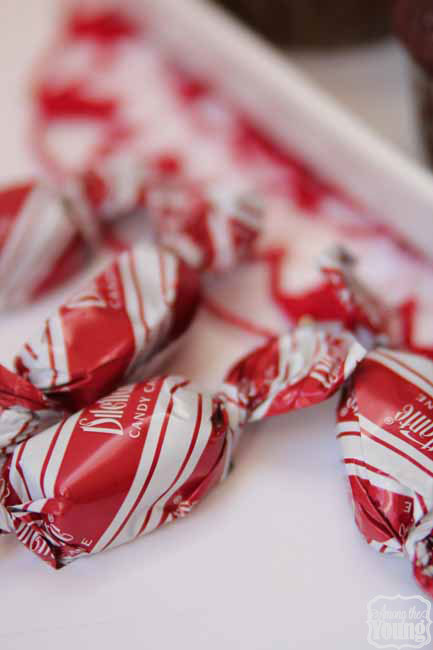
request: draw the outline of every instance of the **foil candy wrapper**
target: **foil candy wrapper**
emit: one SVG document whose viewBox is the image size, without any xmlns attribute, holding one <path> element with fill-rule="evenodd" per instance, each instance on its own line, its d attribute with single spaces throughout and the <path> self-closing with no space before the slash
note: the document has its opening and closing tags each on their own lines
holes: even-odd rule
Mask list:
<svg viewBox="0 0 433 650">
<path fill-rule="evenodd" d="M 332 246 L 319 257 L 318 262 L 322 280 L 318 286 L 311 290 L 295 295 L 282 293 L 274 296 L 276 302 L 284 313 L 296 324 L 308 318 L 315 322 L 336 326 L 353 332 L 364 345 L 369 348 L 377 344 L 398 345 L 403 343 L 402 327 L 399 321 L 400 313 L 388 306 L 359 282 L 356 276 L 356 261 L 342 246 Z"/>
<path fill-rule="evenodd" d="M 83 262 L 90 243 L 94 243 L 97 238 L 97 221 L 72 202 L 69 194 L 60 192 L 46 183 L 30 182 L 6 188 L 0 191 L 0 308 L 14 307 L 33 300 L 46 291 L 61 283 L 77 270 Z"/>
<path fill-rule="evenodd" d="M 367 354 L 354 373 L 342 396 L 338 409 L 338 438 L 341 442 L 345 466 L 349 479 L 357 525 L 369 544 L 381 553 L 403 555 L 411 561 L 415 577 L 421 586 L 433 597 L 433 362 L 424 356 L 378 347 Z"/>
<path fill-rule="evenodd" d="M 253 247 L 259 233 L 261 212 L 255 203 L 246 198 L 237 200 L 235 192 L 225 191 L 216 195 L 203 194 L 202 186 L 181 180 L 179 166 L 174 159 L 160 157 L 151 167 L 144 167 L 134 177 L 134 167 L 115 165 L 113 160 L 104 165 L 104 175 L 85 175 L 86 205 L 92 205 L 87 214 L 124 214 L 135 209 L 139 203 L 152 206 L 149 212 L 157 238 L 167 246 L 144 242 L 123 253 L 90 283 L 60 307 L 43 324 L 40 330 L 25 343 L 15 359 L 15 369 L 21 380 L 6 372 L 0 375 L 0 455 L 11 452 L 14 444 L 46 427 L 48 414 L 51 422 L 56 412 L 58 419 L 91 403 L 114 388 L 127 377 L 148 377 L 152 371 L 155 359 L 180 337 L 193 319 L 200 300 L 200 273 L 225 271 L 254 253 Z M 32 394 L 36 409 L 21 407 L 21 390 Z"/>
<path fill-rule="evenodd" d="M 152 231 L 157 242 L 171 248 L 189 264 L 201 271 L 226 269 L 248 252 L 259 233 L 261 210 L 254 196 L 237 188 L 220 187 L 218 183 L 195 182 L 183 171 L 181 161 L 174 156 L 162 154 L 146 160 L 137 160 L 133 155 L 109 158 L 89 170 L 68 179 L 58 187 L 46 182 L 32 182 L 3 189 L 0 193 L 0 308 L 22 305 L 33 300 L 46 291 L 62 283 L 78 270 L 88 255 L 102 244 L 108 226 L 128 215 L 143 212 L 143 235 L 147 226 Z"/>
<path fill-rule="evenodd" d="M 145 211 L 149 228 L 157 242 L 173 251 L 191 266 L 200 271 L 224 271 L 239 263 L 242 259 L 251 255 L 252 247 L 261 231 L 263 209 L 258 198 L 251 192 L 226 182 L 200 181 L 192 178 L 184 171 L 181 159 L 175 155 L 161 154 L 141 163 L 133 156 L 124 154 L 108 158 L 93 169 L 80 176 L 85 198 L 90 206 L 89 212 L 97 214 L 104 224 L 139 211 Z"/>
<path fill-rule="evenodd" d="M 9 452 L 21 441 L 45 429 L 64 416 L 64 412 L 59 409 L 59 405 L 54 400 L 50 400 L 45 394 L 23 378 L 0 365 L 0 467 L 3 455 Z"/>
<path fill-rule="evenodd" d="M 24 344 L 15 359 L 16 374 L 3 369 L 0 375 L 0 452 L 9 453 L 15 443 L 46 428 L 46 417 L 61 419 L 65 413 L 70 413 L 92 402 L 112 390 L 126 377 L 139 370 L 142 377 L 149 376 L 155 358 L 181 336 L 194 317 L 200 300 L 200 278 L 198 273 L 169 250 L 148 243 L 139 245 L 123 253 L 83 289 L 62 305 L 44 322 L 40 330 Z"/>
<path fill-rule="evenodd" d="M 369 544 L 380 552 L 407 556 L 412 563 L 414 574 L 419 583 L 429 594 L 433 596 L 433 362 L 427 357 L 405 348 L 404 328 L 399 311 L 391 309 L 364 288 L 355 278 L 352 260 L 341 249 L 335 249 L 322 256 L 321 267 L 326 282 L 310 296 L 314 317 L 329 323 L 334 322 L 352 331 L 369 351 L 356 367 L 344 389 L 337 411 L 337 435 L 342 446 L 344 463 L 348 475 L 357 525 Z"/>
<path fill-rule="evenodd" d="M 352 260 L 343 250 L 336 248 L 321 256 L 320 265 L 324 280 L 321 286 L 308 294 L 297 297 L 286 296 L 285 310 L 301 320 L 309 317 L 329 327 L 345 328 L 353 332 L 369 352 L 358 364 L 344 389 L 337 413 L 337 429 L 352 495 L 356 523 L 369 544 L 380 552 L 405 555 L 411 560 L 416 579 L 429 594 L 433 596 L 433 363 L 428 357 L 406 349 L 405 330 L 400 311 L 388 307 L 368 291 L 357 281 Z"/>
<path fill-rule="evenodd" d="M 350 333 L 333 334 L 307 326 L 272 341 L 239 362 L 227 376 L 219 391 L 212 394 L 197 388 L 184 378 L 166 376 L 118 388 L 114 393 L 18 445 L 4 466 L 1 480 L 0 530 L 5 533 L 14 533 L 24 545 L 52 567 L 59 568 L 74 559 L 118 546 L 188 513 L 208 492 L 226 476 L 241 432 L 248 423 L 278 413 L 285 413 L 325 399 L 338 390 L 365 354 L 364 350 Z"/>
<path fill-rule="evenodd" d="M 38 333 L 25 342 L 15 360 L 15 368 L 18 374 L 72 412 L 112 390 L 121 378 L 145 364 L 185 331 L 195 314 L 200 298 L 200 278 L 197 272 L 169 250 L 149 244 L 141 244 L 119 256 L 86 287 L 63 304 L 47 319 Z"/>
</svg>

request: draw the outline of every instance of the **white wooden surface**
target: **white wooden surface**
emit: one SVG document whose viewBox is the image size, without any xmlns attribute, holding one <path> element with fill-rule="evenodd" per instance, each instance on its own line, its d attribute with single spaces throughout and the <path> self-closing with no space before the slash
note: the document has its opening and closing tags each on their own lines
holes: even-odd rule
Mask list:
<svg viewBox="0 0 433 650">
<path fill-rule="evenodd" d="M 298 648 L 305 650 L 367 649 L 366 605 L 377 594 L 418 594 L 407 561 L 378 556 L 364 544 L 354 524 L 334 429 L 333 402 L 301 413 L 276 419 L 249 430 L 244 437 L 233 474 L 190 517 L 127 546 L 72 565 L 56 574 L 9 537 L 0 540 L 0 645 L 4 650 L 101 648 L 219 650 L 223 649 L 274 650 Z M 372 53 L 356 52 L 323 61 L 302 56 L 301 65 L 311 75 L 412 156 L 418 155 L 409 116 L 405 69 L 397 50 L 390 46 Z M 2 0 L 0 7 L 0 179 L 16 177 L 33 169 L 26 151 L 24 126 L 25 82 L 31 62 L 44 43 L 51 25 L 55 0 Z M 0 316 L 0 358 L 8 361 L 30 327 L 49 307 L 54 298 L 19 314 Z M 193 356 L 207 353 L 211 362 L 218 362 L 218 353 L 208 351 L 205 339 L 199 339 Z M 183 359 L 182 371 L 189 364 Z"/>
</svg>

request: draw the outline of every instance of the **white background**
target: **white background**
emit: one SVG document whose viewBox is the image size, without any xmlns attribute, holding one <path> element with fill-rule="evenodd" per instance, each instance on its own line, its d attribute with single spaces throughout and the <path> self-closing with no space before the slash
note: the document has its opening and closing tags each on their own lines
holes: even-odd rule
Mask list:
<svg viewBox="0 0 433 650">
<path fill-rule="evenodd" d="M 236 468 L 227 480 L 189 517 L 136 542 L 54 572 L 25 550 L 12 536 L 0 539 L 0 647 L 5 650 L 28 648 L 65 650 L 81 648 L 167 648 L 219 650 L 223 648 L 274 649 L 367 649 L 366 602 L 377 594 L 419 594 L 407 560 L 383 558 L 368 548 L 355 528 L 338 445 L 334 433 L 334 402 L 310 410 L 257 425 L 246 431 L 237 457 Z M 395 45 L 389 45 L 329 57 L 295 56 L 310 75 L 333 92 L 411 156 L 419 156 L 412 119 L 405 64 Z M 0 180 L 22 177 L 34 168 L 27 144 L 26 119 L 28 80 L 32 63 L 45 44 L 53 24 L 54 0 L 0 0 Z M 56 299 L 52 298 L 20 313 L 0 316 L 0 353 L 2 361 L 9 361 L 32 326 Z M 194 352 L 177 360 L 174 369 L 194 373 L 195 362 L 205 350 L 216 373 L 220 354 L 218 349 L 207 352 L 209 342 L 192 333 L 186 343 Z"/>
</svg>

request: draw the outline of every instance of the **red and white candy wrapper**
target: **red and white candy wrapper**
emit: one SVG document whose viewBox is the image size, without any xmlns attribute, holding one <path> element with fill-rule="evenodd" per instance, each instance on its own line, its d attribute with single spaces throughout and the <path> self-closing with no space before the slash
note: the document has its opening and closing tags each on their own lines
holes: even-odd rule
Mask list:
<svg viewBox="0 0 433 650">
<path fill-rule="evenodd" d="M 184 174 L 179 159 L 162 154 L 147 160 L 138 160 L 132 157 L 111 158 L 94 168 L 64 182 L 59 189 L 45 182 L 34 182 L 4 189 L 0 193 L 0 308 L 19 305 L 30 301 L 48 289 L 60 284 L 79 268 L 86 256 L 102 242 L 104 227 L 134 212 L 143 212 L 143 235 L 148 221 L 159 243 L 165 242 L 191 265 L 202 270 L 220 270 L 229 267 L 248 254 L 259 232 L 260 210 L 251 196 L 236 189 L 195 182 Z"/>
<path fill-rule="evenodd" d="M 56 402 L 46 397 L 43 392 L 21 377 L 0 365 L 0 463 L 3 452 L 13 448 L 17 444 L 28 437 L 40 431 L 44 430 L 52 424 L 62 418 L 65 414 Z"/>
<path fill-rule="evenodd" d="M 84 260 L 90 242 L 95 243 L 98 237 L 95 220 L 68 198 L 67 194 L 59 192 L 45 183 L 32 182 L 3 189 L 0 193 L 0 309 L 25 303 L 35 298 L 45 291 L 61 283 L 80 267 Z"/>
<path fill-rule="evenodd" d="M 230 190 L 204 195 L 198 185 L 181 179 L 177 164 L 167 157 L 133 175 L 137 168 L 115 165 L 113 160 L 104 165 L 104 175 L 92 173 L 83 176 L 80 204 L 82 214 L 126 214 L 141 205 L 148 208 L 159 240 L 165 242 L 169 248 L 143 243 L 122 254 L 86 287 L 59 308 L 43 325 L 40 331 L 25 343 L 14 363 L 22 382 L 6 372 L 0 379 L 0 395 L 9 395 L 4 405 L 0 404 L 0 417 L 16 420 L 15 433 L 0 433 L 0 452 L 11 451 L 11 444 L 39 431 L 45 423 L 39 412 L 56 410 L 59 417 L 87 405 L 115 388 L 122 379 L 139 369 L 141 377 L 151 376 L 152 361 L 186 330 L 195 314 L 200 299 L 200 272 L 226 270 L 251 254 L 259 232 L 260 210 L 247 198 L 238 198 Z M 38 392 L 38 415 L 22 414 L 20 396 L 24 380 L 28 379 L 27 393 Z M 73 200 L 57 204 L 69 209 Z M 17 403 L 13 404 L 12 397 L 18 386 Z M 16 283 L 26 280 L 20 271 Z M 15 279 L 8 287 L 16 289 Z M 67 194 L 72 197 L 71 184 Z M 10 265 L 15 257 L 11 254 Z"/>
<path fill-rule="evenodd" d="M 15 367 L 18 374 L 71 411 L 90 403 L 113 389 L 122 377 L 147 363 L 185 331 L 194 316 L 200 298 L 200 282 L 198 273 L 169 250 L 149 244 L 141 244 L 119 256 L 86 287 L 59 308 L 45 322 L 41 330 L 25 343 L 15 361 Z"/>
<path fill-rule="evenodd" d="M 148 193 L 146 206 L 157 241 L 174 251 L 191 266 L 202 272 L 207 271 L 221 272 L 232 268 L 242 260 L 250 257 L 259 234 L 262 210 L 254 195 L 240 192 L 226 184 L 216 184 L 208 185 L 205 193 L 197 183 L 180 182 L 175 180 Z"/>
<path fill-rule="evenodd" d="M 247 356 L 232 368 L 225 381 L 226 391 L 231 384 L 239 402 L 248 414 L 248 421 L 259 420 L 266 416 L 277 415 L 296 409 L 307 407 L 320 402 L 333 394 L 351 374 L 359 362 L 366 354 L 365 348 L 348 332 L 333 333 L 324 328 L 306 325 L 298 327 L 287 336 L 273 339 L 261 348 Z"/>
<path fill-rule="evenodd" d="M 359 339 L 369 347 L 374 344 L 391 342 L 399 345 L 401 337 L 398 312 L 386 306 L 385 302 L 379 299 L 359 282 L 356 276 L 356 261 L 342 246 L 334 246 L 319 257 L 318 263 L 323 280 L 315 289 L 296 295 L 280 293 L 274 296 L 277 303 L 286 315 L 296 322 L 310 316 L 314 321 L 337 324 L 347 330 L 354 332 Z"/>
<path fill-rule="evenodd" d="M 342 397 L 338 410 L 338 436 L 343 448 L 344 461 L 352 492 L 356 523 L 369 544 L 380 552 L 406 555 L 412 563 L 415 576 L 422 587 L 433 597 L 433 362 L 423 356 L 382 348 L 378 348 L 368 354 L 358 367 Z"/>
<path fill-rule="evenodd" d="M 138 367 L 143 376 L 149 376 L 154 359 L 183 333 L 194 317 L 200 299 L 200 279 L 198 273 L 171 251 L 148 243 L 139 245 L 122 254 L 78 294 L 62 305 L 47 319 L 39 332 L 25 343 L 15 361 L 18 376 L 5 370 L 0 377 L 0 418 L 8 423 L 12 420 L 17 423 L 12 432 L 6 426 L 4 434 L 0 432 L 0 449 L 10 449 L 11 443 L 35 433 L 46 423 L 40 412 L 57 410 L 57 420 L 63 417 L 64 412 L 71 412 L 91 403 L 116 387 L 125 376 L 131 375 Z M 27 410 L 23 412 L 23 399 Z"/>
<path fill-rule="evenodd" d="M 14 533 L 24 545 L 56 569 L 82 555 L 96 553 L 129 541 L 189 512 L 210 490 L 226 476 L 239 435 L 247 422 L 302 407 L 324 399 L 337 390 L 363 355 L 362 349 L 351 334 L 333 335 L 307 328 L 306 332 L 296 331 L 268 344 L 251 355 L 231 372 L 219 392 L 213 395 L 196 389 L 188 380 L 180 377 L 163 377 L 119 388 L 116 392 L 19 445 L 3 468 L 0 527 L 4 533 Z M 338 354 L 329 365 L 329 352 L 338 350 Z M 311 344 L 304 345 L 306 337 Z"/>
<path fill-rule="evenodd" d="M 232 267 L 251 255 L 253 246 L 260 232 L 263 211 L 254 195 L 228 183 L 197 181 L 185 174 L 180 157 L 161 154 L 143 162 L 137 162 L 136 156 L 124 154 L 108 158 L 79 177 L 82 185 L 82 201 L 86 203 L 89 214 L 95 214 L 105 223 L 142 210 L 148 218 L 148 224 L 157 242 L 173 250 L 191 266 L 200 271 L 222 271 Z"/>
</svg>

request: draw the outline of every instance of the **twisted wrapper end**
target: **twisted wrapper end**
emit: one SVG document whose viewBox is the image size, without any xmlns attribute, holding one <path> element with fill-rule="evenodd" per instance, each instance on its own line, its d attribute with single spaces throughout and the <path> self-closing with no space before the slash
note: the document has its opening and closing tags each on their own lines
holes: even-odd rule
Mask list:
<svg viewBox="0 0 433 650">
<path fill-rule="evenodd" d="M 366 356 L 366 350 L 349 331 L 334 334 L 325 327 L 312 325 L 302 325 L 285 335 L 271 340 L 265 345 L 244 358 L 230 370 L 226 378 L 223 392 L 234 391 L 238 394 L 238 404 L 245 413 L 245 422 L 261 421 L 264 417 L 286 413 L 296 409 L 307 407 L 320 402 L 332 396 L 351 375 L 359 363 Z"/>
<path fill-rule="evenodd" d="M 8 495 L 8 492 L 5 481 L 2 477 L 0 480 L 0 534 L 7 534 L 15 532 L 15 528 L 14 524 L 13 519 L 9 511 L 4 504 L 4 502 Z"/>
<path fill-rule="evenodd" d="M 13 520 L 7 508 L 2 504 L 0 504 L 0 534 L 5 534 L 14 533 L 15 531 Z"/>
<path fill-rule="evenodd" d="M 407 538 L 404 549 L 406 554 L 412 563 L 413 571 L 415 578 L 422 588 L 433 597 L 433 511 L 430 511 L 420 522 L 419 524 L 411 529 Z"/>
<path fill-rule="evenodd" d="M 224 272 L 244 261 L 254 257 L 255 246 L 262 229 L 264 209 L 259 196 L 250 191 L 235 187 L 221 187 L 217 184 L 200 184 L 180 177 L 170 183 L 156 187 L 147 196 L 147 207 L 155 236 L 157 241 L 173 251 L 188 264 L 200 272 Z"/>
</svg>

